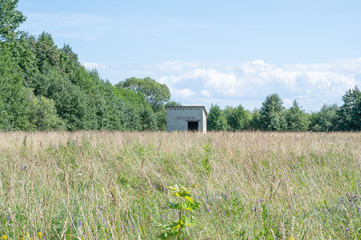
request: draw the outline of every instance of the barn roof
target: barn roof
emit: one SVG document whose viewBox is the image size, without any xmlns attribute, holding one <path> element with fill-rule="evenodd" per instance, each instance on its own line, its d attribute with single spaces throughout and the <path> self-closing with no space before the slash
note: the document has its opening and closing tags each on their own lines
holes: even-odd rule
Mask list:
<svg viewBox="0 0 361 240">
<path fill-rule="evenodd" d="M 208 114 L 206 108 L 203 106 L 166 106 L 166 110 L 168 108 L 201 108 L 204 110 L 206 117 Z"/>
</svg>

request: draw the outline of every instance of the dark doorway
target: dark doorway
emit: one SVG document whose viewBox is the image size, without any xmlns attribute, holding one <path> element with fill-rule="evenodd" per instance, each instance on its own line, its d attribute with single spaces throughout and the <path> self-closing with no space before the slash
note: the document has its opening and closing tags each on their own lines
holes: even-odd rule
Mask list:
<svg viewBox="0 0 361 240">
<path fill-rule="evenodd" d="M 198 122 L 194 122 L 190 121 L 188 123 L 188 131 L 198 131 Z"/>
</svg>

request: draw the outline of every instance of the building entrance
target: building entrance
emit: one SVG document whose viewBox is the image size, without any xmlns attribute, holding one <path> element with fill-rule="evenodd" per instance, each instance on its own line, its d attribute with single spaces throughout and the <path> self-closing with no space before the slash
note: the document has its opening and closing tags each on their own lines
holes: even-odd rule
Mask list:
<svg viewBox="0 0 361 240">
<path fill-rule="evenodd" d="M 198 120 L 197 122 L 193 121 L 188 121 L 188 131 L 194 131 L 192 132 L 197 131 L 198 131 Z"/>
</svg>

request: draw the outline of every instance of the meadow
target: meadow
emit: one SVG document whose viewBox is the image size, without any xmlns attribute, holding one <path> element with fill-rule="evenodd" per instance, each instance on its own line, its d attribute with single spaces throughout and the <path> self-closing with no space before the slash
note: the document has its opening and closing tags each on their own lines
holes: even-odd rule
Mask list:
<svg viewBox="0 0 361 240">
<path fill-rule="evenodd" d="M 361 239 L 361 133 L 312 133 L 212 132 L 205 134 L 195 133 L 137 132 L 61 132 L 37 133 L 16 132 L 12 133 L 0 133 L 0 239 L 157 239 L 162 230 L 158 226 L 177 219 L 177 212 L 167 208 L 167 201 L 174 201 L 167 187 L 176 185 L 188 187 L 194 184 L 199 186 L 191 190 L 192 198 L 200 203 L 200 208 L 186 214 L 195 216 L 196 226 L 185 229 L 181 239 Z"/>
</svg>

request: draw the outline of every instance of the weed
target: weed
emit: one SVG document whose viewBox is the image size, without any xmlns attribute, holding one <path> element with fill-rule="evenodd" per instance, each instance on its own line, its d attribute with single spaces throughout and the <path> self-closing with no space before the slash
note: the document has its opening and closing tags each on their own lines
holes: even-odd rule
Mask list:
<svg viewBox="0 0 361 240">
<path fill-rule="evenodd" d="M 211 161 L 212 155 L 212 150 L 209 144 L 205 144 L 207 145 L 203 145 L 203 155 L 204 155 L 202 159 L 201 160 L 201 171 L 205 176 L 209 177 L 212 172 L 213 168 L 212 167 Z"/>
<path fill-rule="evenodd" d="M 194 201 L 191 195 L 190 190 L 196 187 L 196 184 L 188 188 L 182 187 L 178 187 L 178 185 L 168 187 L 169 191 L 170 191 L 170 195 L 176 197 L 175 202 L 167 202 L 168 208 L 176 211 L 178 216 L 176 221 L 172 221 L 168 223 L 163 225 L 159 225 L 162 232 L 159 236 L 159 238 L 164 239 L 175 238 L 180 239 L 181 236 L 184 235 L 184 230 L 188 227 L 193 227 L 197 222 L 194 216 L 188 216 L 187 211 L 193 211 L 199 208 L 201 202 Z"/>
</svg>

